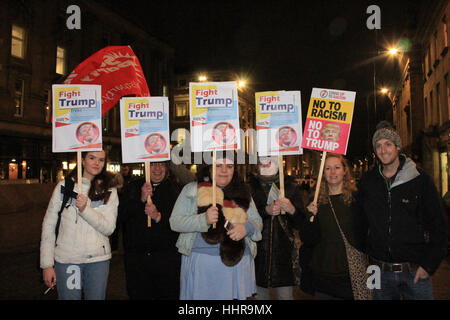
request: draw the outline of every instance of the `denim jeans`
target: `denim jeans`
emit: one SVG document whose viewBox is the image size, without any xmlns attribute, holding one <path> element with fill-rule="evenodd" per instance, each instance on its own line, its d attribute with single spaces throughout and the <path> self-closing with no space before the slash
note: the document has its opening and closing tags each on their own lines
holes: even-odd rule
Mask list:
<svg viewBox="0 0 450 320">
<path fill-rule="evenodd" d="M 84 291 L 84 296 L 85 300 L 105 300 L 107 284 L 109 273 L 109 268 L 110 260 L 106 261 L 83 264 L 63 264 L 56 262 L 54 267 L 56 275 L 58 296 L 58 300 L 81 300 L 82 290 Z"/>
<path fill-rule="evenodd" d="M 381 271 L 381 289 L 374 289 L 374 300 L 400 300 L 401 296 L 405 300 L 433 300 L 432 282 L 431 277 L 425 279 L 421 279 L 414 285 L 414 280 L 417 270 L 416 268 L 405 271 L 399 272 Z"/>
<path fill-rule="evenodd" d="M 272 288 L 274 294 L 274 298 L 277 300 L 293 300 L 293 287 L 291 286 L 285 286 L 283 287 L 278 287 Z M 256 287 L 257 291 L 257 294 L 255 298 L 257 300 L 270 300 L 270 288 L 266 288 L 258 286 Z"/>
</svg>

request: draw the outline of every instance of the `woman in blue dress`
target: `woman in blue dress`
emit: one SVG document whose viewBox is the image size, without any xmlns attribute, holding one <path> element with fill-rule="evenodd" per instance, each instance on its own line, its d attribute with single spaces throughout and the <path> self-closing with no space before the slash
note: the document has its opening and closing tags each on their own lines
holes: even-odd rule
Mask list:
<svg viewBox="0 0 450 320">
<path fill-rule="evenodd" d="M 236 169 L 234 153 L 222 154 L 220 151 L 217 155 L 216 168 L 216 205 L 212 205 L 212 188 L 211 184 L 212 166 L 208 166 L 198 174 L 198 181 L 190 183 L 184 187 L 176 202 L 170 218 L 171 229 L 180 233 L 177 243 L 178 250 L 182 255 L 182 261 L 180 279 L 180 300 L 228 300 L 235 299 L 244 300 L 256 293 L 254 258 L 256 254 L 256 241 L 261 240 L 262 220 L 258 213 L 247 186 L 239 177 Z"/>
</svg>

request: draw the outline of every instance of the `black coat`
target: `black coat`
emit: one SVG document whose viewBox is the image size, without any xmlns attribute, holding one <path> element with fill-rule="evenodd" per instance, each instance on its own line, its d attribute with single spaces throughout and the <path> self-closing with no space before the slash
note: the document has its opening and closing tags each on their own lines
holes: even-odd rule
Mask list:
<svg viewBox="0 0 450 320">
<path fill-rule="evenodd" d="M 286 176 L 285 183 L 285 192 L 286 196 L 296 208 L 294 215 L 286 214 L 273 217 L 267 214 L 266 209 L 268 195 L 264 192 L 263 188 L 258 178 L 254 176 L 249 176 L 249 183 L 253 200 L 263 221 L 262 240 L 257 243 L 257 255 L 255 259 L 256 282 L 258 286 L 265 287 L 269 287 L 292 286 L 296 284 L 296 277 L 294 270 L 299 268 L 294 268 L 292 257 L 294 249 L 294 233 L 293 228 L 303 207 L 299 189 L 295 184 L 293 180 Z M 298 254 L 296 250 L 294 256 Z M 279 187 L 279 181 L 276 186 Z"/>
<path fill-rule="evenodd" d="M 435 272 L 442 260 L 446 256 L 448 224 L 444 211 L 441 200 L 434 184 L 430 177 L 410 160 L 400 155 L 401 160 L 399 169 L 389 187 L 378 166 L 376 166 L 364 176 L 360 183 L 356 204 L 357 214 L 355 215 L 360 242 L 363 244 L 362 248 L 373 258 L 388 262 L 409 262 L 419 264 L 431 275 Z"/>
<path fill-rule="evenodd" d="M 118 211 L 118 221 L 123 224 L 123 239 L 125 252 L 142 253 L 148 253 L 154 251 L 167 250 L 177 252 L 175 245 L 179 234 L 171 230 L 169 220 L 173 207 L 180 192 L 179 186 L 167 178 L 158 185 L 153 187 L 153 192 L 152 201 L 161 214 L 161 221 L 157 223 L 153 220 L 150 229 L 147 225 L 147 215 L 144 213 L 145 205 L 141 200 L 141 188 L 146 180 L 142 178 L 130 182 L 123 190 Z"/>
</svg>

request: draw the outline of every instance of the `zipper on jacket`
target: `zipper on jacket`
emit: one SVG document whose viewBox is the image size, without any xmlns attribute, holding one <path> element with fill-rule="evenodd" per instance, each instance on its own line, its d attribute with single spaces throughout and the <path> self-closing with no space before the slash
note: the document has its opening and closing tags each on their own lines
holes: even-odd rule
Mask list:
<svg viewBox="0 0 450 320">
<path fill-rule="evenodd" d="M 268 287 L 271 287 L 271 275 L 272 259 L 272 255 L 273 237 L 273 221 L 274 217 L 272 215 L 270 218 L 270 225 L 269 244 L 269 257 L 268 276 Z"/>
<path fill-rule="evenodd" d="M 388 251 L 390 256 L 392 255 L 390 241 L 391 243 L 391 238 L 392 230 L 391 226 L 392 222 L 392 215 L 391 196 L 391 184 L 389 181 L 384 175 L 381 168 L 381 165 L 379 165 L 379 172 L 380 174 L 383 178 L 385 182 L 387 190 L 388 198 L 388 242 L 387 240 Z"/>
<path fill-rule="evenodd" d="M 391 227 L 392 223 L 392 213 L 391 198 L 391 194 L 390 187 L 388 184 L 388 211 L 389 209 L 388 216 L 388 249 L 390 257 L 392 255 L 391 248 L 391 241 L 392 231 Z"/>
</svg>

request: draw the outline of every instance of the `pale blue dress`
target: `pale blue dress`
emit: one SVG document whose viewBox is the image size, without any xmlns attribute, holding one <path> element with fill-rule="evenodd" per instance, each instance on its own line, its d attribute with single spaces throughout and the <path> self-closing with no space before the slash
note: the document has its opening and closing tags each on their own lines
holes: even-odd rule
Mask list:
<svg viewBox="0 0 450 320">
<path fill-rule="evenodd" d="M 207 232 L 210 226 L 206 223 L 205 213 L 197 214 L 197 182 L 191 182 L 184 187 L 176 202 L 169 221 L 172 230 L 180 233 L 176 246 L 182 255 L 182 260 L 180 278 L 180 300 L 220 300 L 245 299 L 256 293 L 256 287 L 254 258 L 256 254 L 256 242 L 261 240 L 262 220 L 252 199 L 247 212 L 248 220 L 245 224 L 247 232 L 245 239 L 246 248 L 243 256 L 239 263 L 231 267 L 224 265 L 220 257 L 220 244 L 212 245 L 206 243 L 201 236 L 201 232 Z"/>
<path fill-rule="evenodd" d="M 200 233 L 197 234 L 191 254 L 188 256 L 182 255 L 182 261 L 180 279 L 180 300 L 228 300 L 233 299 L 244 300 L 256 293 L 256 285 L 254 259 L 247 246 L 243 256 L 239 263 L 231 267 L 224 265 L 221 259 L 219 244 L 211 245 L 205 242 Z"/>
</svg>

